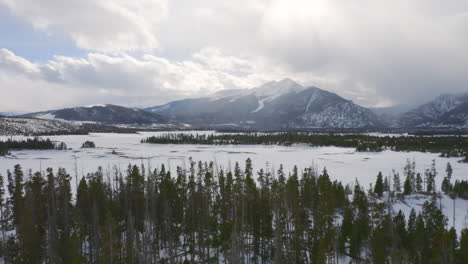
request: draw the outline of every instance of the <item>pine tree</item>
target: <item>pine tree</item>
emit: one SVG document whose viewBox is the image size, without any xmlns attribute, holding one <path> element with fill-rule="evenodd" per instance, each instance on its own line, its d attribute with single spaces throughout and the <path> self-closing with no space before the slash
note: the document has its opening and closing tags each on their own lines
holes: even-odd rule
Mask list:
<svg viewBox="0 0 468 264">
<path fill-rule="evenodd" d="M 401 192 L 401 185 L 399 173 L 395 173 L 393 170 L 393 179 L 394 185 L 393 183 L 394 188 L 394 192 L 397 193 Z"/>
<path fill-rule="evenodd" d="M 425 173 L 426 183 L 426 192 L 431 193 L 435 192 L 435 176 L 432 171 L 433 170 L 426 169 Z"/>
<path fill-rule="evenodd" d="M 379 196 L 377 197 L 382 197 L 384 189 L 383 182 L 383 177 L 381 172 L 379 172 L 374 189 L 374 193 L 375 193 Z"/>
<path fill-rule="evenodd" d="M 20 165 L 15 165 L 13 175 L 8 171 L 8 190 L 10 195 L 9 200 L 10 205 L 11 203 L 12 213 L 12 222 L 14 226 L 18 226 L 20 222 L 21 216 L 21 211 L 24 207 L 24 174 Z"/>
<path fill-rule="evenodd" d="M 384 179 L 383 188 L 384 192 L 390 192 L 390 185 L 388 177 L 386 176 Z"/>
<path fill-rule="evenodd" d="M 398 214 L 394 217 L 393 222 L 395 234 L 394 245 L 399 251 L 404 251 L 408 249 L 408 235 L 409 237 L 408 231 L 406 227 L 405 216 L 401 210 L 399 210 Z"/>
<path fill-rule="evenodd" d="M 468 228 L 464 228 L 461 232 L 460 242 L 460 246 L 458 250 L 457 259 L 457 264 L 461 264 L 468 263 Z"/>
<path fill-rule="evenodd" d="M 432 162 L 430 170 L 428 175 L 427 186 L 428 184 L 427 191 L 428 192 L 436 192 L 436 190 L 435 179 L 438 173 L 437 172 L 436 168 L 436 164 L 435 160 L 432 160 Z"/>
<path fill-rule="evenodd" d="M 408 195 L 412 194 L 413 190 L 412 191 L 412 186 L 410 177 L 407 177 L 404 183 L 404 195 Z"/>
<path fill-rule="evenodd" d="M 446 175 L 443 180 L 441 187 L 442 191 L 446 194 L 448 194 L 452 189 L 451 179 L 453 172 L 453 170 L 451 165 L 448 161 L 446 168 Z"/>
<path fill-rule="evenodd" d="M 447 177 L 450 182 L 451 180 L 451 178 L 453 173 L 453 169 L 449 161 L 446 166 L 446 177 Z"/>
<path fill-rule="evenodd" d="M 7 215 L 8 211 L 6 207 L 5 198 L 4 178 L 2 174 L 0 172 L 0 231 L 1 235 L 0 239 L 0 248 L 4 248 L 6 241 L 6 234 L 8 227 L 8 217 Z"/>
<path fill-rule="evenodd" d="M 401 210 L 394 217 L 391 204 L 382 203 L 376 196 L 385 191 L 385 182 L 380 172 L 373 188 L 365 192 L 356 180 L 353 193 L 337 181 L 332 182 L 326 168 L 320 175 L 314 168 L 307 168 L 300 172 L 296 167 L 286 173 L 281 166 L 276 179 L 268 170 L 259 170 L 256 183 L 251 161 L 247 159 L 244 171 L 237 163 L 233 171 L 218 170 L 211 162 L 192 163 L 189 169 L 177 168 L 175 177 L 163 167 L 147 173 L 144 167 L 130 165 L 125 176 L 115 167 L 113 177 L 106 171 L 107 179 L 101 167 L 81 179 L 77 188 L 76 199 L 72 198 L 69 174 L 62 168 L 55 175 L 52 169 L 47 169 L 47 181 L 40 172 L 33 174 L 31 170 L 25 178 L 20 165 L 12 172 L 8 170 L 8 202 L 2 206 L 3 191 L 0 184 L 0 216 L 7 220 L 1 227 L 5 235 L 1 237 L 1 259 L 7 263 L 165 263 L 243 263 L 333 263 L 346 254 L 352 262 L 394 263 L 464 263 L 468 232 L 462 231 L 459 249 L 455 229 L 447 230 L 447 220 L 435 199 L 425 203 L 419 215 L 412 209 L 406 226 L 405 216 Z M 405 180 L 405 194 L 412 187 L 409 180 Z M 16 224 L 9 208 L 17 210 Z M 334 220 L 337 215 L 343 216 L 339 224 Z M 429 174 L 437 175 L 430 168 Z M 353 201 L 347 200 L 351 193 Z"/>
<path fill-rule="evenodd" d="M 420 173 L 417 173 L 416 180 L 416 191 L 418 192 L 422 192 L 423 190 L 423 183 L 422 178 Z"/>
</svg>

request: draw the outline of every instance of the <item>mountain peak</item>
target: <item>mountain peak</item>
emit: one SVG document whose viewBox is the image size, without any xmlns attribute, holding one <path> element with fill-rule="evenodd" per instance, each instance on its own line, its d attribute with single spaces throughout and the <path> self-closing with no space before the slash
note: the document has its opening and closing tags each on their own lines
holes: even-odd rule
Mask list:
<svg viewBox="0 0 468 264">
<path fill-rule="evenodd" d="M 271 81 L 264 84 L 258 87 L 250 89 L 247 90 L 252 93 L 253 93 L 257 96 L 261 97 L 274 96 L 276 97 L 285 94 L 293 92 L 298 92 L 304 89 L 304 87 L 296 82 L 288 78 L 278 81 Z"/>
<path fill-rule="evenodd" d="M 299 85 L 300 87 L 300 84 L 299 84 L 295 81 L 290 78 L 285 78 L 279 81 L 276 82 L 283 85 Z"/>
</svg>

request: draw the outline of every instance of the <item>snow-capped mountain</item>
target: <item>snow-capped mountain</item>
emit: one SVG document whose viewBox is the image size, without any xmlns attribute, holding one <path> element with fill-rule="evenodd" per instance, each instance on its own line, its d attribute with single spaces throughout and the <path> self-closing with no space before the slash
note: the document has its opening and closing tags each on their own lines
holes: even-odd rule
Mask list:
<svg viewBox="0 0 468 264">
<path fill-rule="evenodd" d="M 166 119 L 161 115 L 138 109 L 133 109 L 115 105 L 106 104 L 104 105 L 93 105 L 81 107 L 67 108 L 58 110 L 54 110 L 45 112 L 33 113 L 25 115 L 23 116 L 36 117 L 42 119 L 60 120 L 80 122 L 92 122 L 108 124 L 153 124 L 166 123 Z"/>
<path fill-rule="evenodd" d="M 431 101 L 403 114 L 399 120 L 399 126 L 404 127 L 428 127 L 451 126 L 467 127 L 468 106 L 467 108 L 468 100 L 468 93 L 464 94 L 448 94 L 442 95 Z"/>
<path fill-rule="evenodd" d="M 376 115 L 368 109 L 357 105 L 333 93 L 328 92 L 315 87 L 304 87 L 288 78 L 280 81 L 273 81 L 252 89 L 238 90 L 227 90 L 219 92 L 210 97 L 176 101 L 160 106 L 145 109 L 151 112 L 169 116 L 174 120 L 197 125 L 219 125 L 226 124 L 259 128 L 351 128 L 380 127 L 382 123 Z"/>
</svg>

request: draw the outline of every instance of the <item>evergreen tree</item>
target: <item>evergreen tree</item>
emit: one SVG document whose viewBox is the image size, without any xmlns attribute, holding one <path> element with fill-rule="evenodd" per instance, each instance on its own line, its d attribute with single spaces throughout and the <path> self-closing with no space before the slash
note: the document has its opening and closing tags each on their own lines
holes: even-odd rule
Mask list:
<svg viewBox="0 0 468 264">
<path fill-rule="evenodd" d="M 468 228 L 464 228 L 461 232 L 460 242 L 460 246 L 458 250 L 457 259 L 457 263 L 460 264 L 464 263 L 468 263 Z"/>
<path fill-rule="evenodd" d="M 99 169 L 79 181 L 75 199 L 71 191 L 70 175 L 60 167 L 56 173 L 48 167 L 46 178 L 39 172 L 25 176 L 20 165 L 7 172 L 9 197 L 5 204 L 0 186 L 1 242 L 0 259 L 6 263 L 225 263 L 333 263 L 345 255 L 352 262 L 373 263 L 464 263 L 468 232 L 464 229 L 459 241 L 454 229 L 447 230 L 447 220 L 435 199 L 425 202 L 419 215 L 412 208 L 407 224 L 402 210 L 393 216 L 392 203 L 377 199 L 385 190 L 385 183 L 381 173 L 377 176 L 376 185 L 366 192 L 357 181 L 352 192 L 338 181 L 331 182 L 329 172 L 325 169 L 319 174 L 313 167 L 300 171 L 295 167 L 286 173 L 281 165 L 276 179 L 268 169 L 259 169 L 256 183 L 251 160 L 247 160 L 243 170 L 237 163 L 233 170 L 224 171 L 207 162 L 194 163 L 191 159 L 187 170 L 177 166 L 175 176 L 163 166 L 152 171 L 141 166 L 130 165 L 124 173 L 115 167 L 113 173 Z M 405 180 L 405 194 L 412 187 L 409 180 Z M 463 189 L 463 182 L 456 182 L 455 187 Z M 343 217 L 338 223 L 335 217 Z M 431 168 L 428 173 L 436 175 Z M 347 200 L 351 193 L 352 201 Z M 414 172 L 412 163 L 410 170 Z"/>
<path fill-rule="evenodd" d="M 379 172 L 374 189 L 374 193 L 375 193 L 379 196 L 377 197 L 382 197 L 384 189 L 383 182 L 383 177 L 381 172 Z"/>
<path fill-rule="evenodd" d="M 401 185 L 399 173 L 395 173 L 393 170 L 393 180 L 394 192 L 397 193 L 401 192 Z"/>
<path fill-rule="evenodd" d="M 446 177 L 447 177 L 450 182 L 451 180 L 451 178 L 453 173 L 453 169 L 449 161 L 446 166 Z"/>
<path fill-rule="evenodd" d="M 412 186 L 410 177 L 407 177 L 404 183 L 404 194 L 407 195 L 412 194 L 413 190 L 412 191 Z"/>
<path fill-rule="evenodd" d="M 390 192 L 390 185 L 388 177 L 385 177 L 384 179 L 383 188 L 384 192 Z"/>
<path fill-rule="evenodd" d="M 12 223 L 14 226 L 18 226 L 20 222 L 21 216 L 21 212 L 24 207 L 24 174 L 20 165 L 15 165 L 13 175 L 8 171 L 8 190 L 10 195 L 9 200 L 12 210 Z"/>
<path fill-rule="evenodd" d="M 4 178 L 3 176 L 0 172 L 0 231 L 1 235 L 0 240 L 0 250 L 1 248 L 2 250 L 5 245 L 6 241 L 6 233 L 8 230 L 8 210 L 5 201 L 5 197 Z"/>
<path fill-rule="evenodd" d="M 451 165 L 448 161 L 446 168 L 446 175 L 443 180 L 441 187 L 442 191 L 446 194 L 448 194 L 452 189 L 451 179 L 453 172 L 453 170 Z"/>
<path fill-rule="evenodd" d="M 416 191 L 418 192 L 422 192 L 423 190 L 423 183 L 422 178 L 420 173 L 417 173 L 416 180 Z"/>
</svg>

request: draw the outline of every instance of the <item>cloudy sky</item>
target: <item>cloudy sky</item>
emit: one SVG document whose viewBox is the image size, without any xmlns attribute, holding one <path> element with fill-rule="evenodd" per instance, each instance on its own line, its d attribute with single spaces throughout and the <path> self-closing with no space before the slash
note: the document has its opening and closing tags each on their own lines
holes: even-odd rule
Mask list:
<svg viewBox="0 0 468 264">
<path fill-rule="evenodd" d="M 468 91 L 468 1 L 464 0 L 238 0 L 39 0 L 0 0 L 0 111 L 24 112 L 98 103 L 112 103 L 130 106 L 150 106 L 185 97 L 202 96 L 223 89 L 255 87 L 267 81 L 289 77 L 304 85 L 312 85 L 331 91 L 365 106 L 384 106 L 425 102 L 442 93 L 455 93 Z"/>
</svg>

